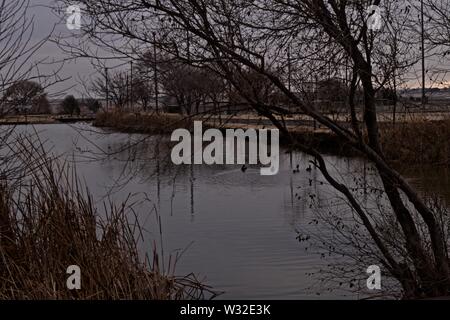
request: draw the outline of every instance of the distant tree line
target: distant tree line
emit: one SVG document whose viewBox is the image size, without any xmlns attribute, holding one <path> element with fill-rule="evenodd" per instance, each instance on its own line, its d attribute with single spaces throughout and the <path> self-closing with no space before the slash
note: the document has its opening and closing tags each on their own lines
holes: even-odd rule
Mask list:
<svg viewBox="0 0 450 320">
<path fill-rule="evenodd" d="M 232 80 L 221 76 L 210 69 L 214 67 L 207 64 L 197 65 L 176 57 L 164 58 L 160 56 L 156 57 L 148 50 L 138 58 L 133 70 L 128 69 L 108 72 L 108 74 L 103 70 L 101 75 L 93 80 L 89 90 L 97 96 L 109 101 L 109 105 L 120 110 L 137 111 L 135 110 L 160 112 L 164 107 L 165 111 L 189 115 L 207 111 L 212 112 L 236 110 L 247 110 L 252 108 L 242 96 L 250 96 L 274 105 L 286 106 L 287 100 L 275 85 L 260 74 L 244 66 L 238 67 L 234 66 Z M 305 81 L 297 85 L 297 96 L 306 101 L 320 103 L 325 106 L 335 103 L 345 103 L 349 97 L 349 88 L 344 79 L 327 75 L 309 82 Z M 379 99 L 393 101 L 393 95 L 379 94 Z M 358 88 L 359 98 L 362 102 L 362 89 Z M 282 75 L 279 70 L 272 70 L 274 74 Z"/>
<path fill-rule="evenodd" d="M 50 113 L 50 105 L 47 96 L 47 94 L 39 83 L 28 80 L 22 80 L 16 82 L 7 88 L 2 99 L 2 107 L 1 114 L 16 113 L 28 113 L 43 114 Z"/>
<path fill-rule="evenodd" d="M 67 95 L 63 100 L 60 105 L 60 112 L 64 114 L 75 115 L 80 115 L 82 106 L 86 107 L 89 112 L 96 113 L 103 107 L 100 101 L 96 99 L 92 98 L 81 99 L 77 99 L 72 95 Z"/>
<path fill-rule="evenodd" d="M 77 99 L 72 95 L 67 95 L 59 105 L 59 110 L 52 110 L 48 96 L 43 87 L 37 82 L 30 80 L 21 80 L 14 83 L 6 89 L 4 94 L 0 101 L 0 115 L 27 114 L 50 114 L 54 112 L 74 115 L 81 113 L 81 107 L 85 107 L 90 112 L 95 113 L 102 108 L 101 102 L 97 99 L 93 98 Z"/>
</svg>

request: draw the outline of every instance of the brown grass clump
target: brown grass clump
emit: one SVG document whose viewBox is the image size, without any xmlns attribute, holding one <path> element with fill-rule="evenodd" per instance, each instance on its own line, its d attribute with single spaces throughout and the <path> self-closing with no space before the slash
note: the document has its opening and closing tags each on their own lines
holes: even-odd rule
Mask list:
<svg viewBox="0 0 450 320">
<path fill-rule="evenodd" d="M 134 113 L 130 113 L 118 111 L 113 111 L 111 112 L 106 112 L 97 114 L 94 125 L 98 127 L 109 127 L 122 132 L 132 133 L 155 134 L 171 133 L 175 129 L 186 127 L 190 127 L 192 123 L 192 119 L 185 118 L 179 114 L 170 114 L 166 113 L 162 114 L 150 113 L 152 114 Z"/>
<path fill-rule="evenodd" d="M 450 165 L 450 119 L 438 120 L 428 120 L 424 117 L 418 116 L 410 116 L 398 122 L 394 125 L 389 122 L 380 122 L 380 137 L 383 150 L 388 161 L 395 163 L 409 165 Z M 109 127 L 119 131 L 133 133 L 145 133 L 149 134 L 158 133 L 162 134 L 169 133 L 178 128 L 191 128 L 194 118 L 184 117 L 178 114 L 138 114 L 115 111 L 97 115 L 94 125 L 101 127 Z M 292 131 L 292 135 L 298 142 L 315 148 L 322 152 L 344 156 L 361 156 L 352 147 L 343 143 L 341 139 L 331 132 L 312 132 L 304 131 Z"/>
<path fill-rule="evenodd" d="M 381 137 L 381 141 L 386 157 L 391 161 L 409 165 L 449 165 L 450 155 L 450 120 L 433 121 L 420 120 L 408 122 L 397 123 L 395 127 L 391 125 L 382 128 Z"/>
<path fill-rule="evenodd" d="M 82 192 L 74 174 L 44 158 L 32 161 L 35 169 L 11 188 L 6 180 L 0 184 L 0 299 L 202 299 L 211 292 L 192 276 L 180 278 L 173 275 L 173 271 L 166 272 L 160 271 L 157 253 L 150 258 L 143 259 L 138 252 L 137 243 L 141 230 L 137 223 L 130 223 L 129 215 L 133 211 L 125 204 L 104 206 L 105 213 L 99 214 L 88 191 Z M 66 272 L 69 265 L 78 265 L 81 269 L 81 290 L 67 290 L 66 280 L 70 276 Z"/>
</svg>

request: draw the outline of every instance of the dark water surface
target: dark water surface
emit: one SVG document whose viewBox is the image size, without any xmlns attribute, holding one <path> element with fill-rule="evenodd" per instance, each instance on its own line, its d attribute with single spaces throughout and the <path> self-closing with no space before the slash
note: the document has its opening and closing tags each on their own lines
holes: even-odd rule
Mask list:
<svg viewBox="0 0 450 320">
<path fill-rule="evenodd" d="M 313 170 L 307 170 L 309 158 L 300 153 L 288 154 L 282 152 L 279 175 L 262 177 L 257 167 L 251 167 L 244 174 L 238 166 L 172 166 L 170 159 L 170 150 L 165 143 L 157 147 L 158 137 L 149 138 L 135 147 L 129 143 L 140 141 L 144 136 L 105 132 L 86 124 L 71 125 L 43 125 L 35 127 L 47 149 L 70 160 L 75 160 L 78 173 L 93 194 L 99 205 L 108 198 L 118 203 L 131 195 L 130 203 L 134 202 L 141 223 L 146 229 L 145 250 L 151 251 L 153 241 L 157 242 L 164 251 L 166 269 L 170 255 L 184 252 L 177 264 L 176 273 L 182 275 L 193 272 L 215 289 L 226 292 L 220 298 L 235 299 L 277 299 L 358 298 L 340 291 L 316 293 L 322 289 L 318 286 L 310 288 L 317 280 L 308 273 L 317 272 L 329 262 L 313 252 L 307 250 L 297 239 L 299 230 L 308 230 L 313 213 L 306 200 L 312 193 L 318 195 L 319 201 L 333 197 L 335 191 L 324 183 L 321 175 Z M 342 176 L 343 180 L 356 174 L 361 176 L 365 166 L 361 160 L 327 157 L 332 175 Z M 424 180 L 446 194 L 448 176 L 439 175 L 441 188 L 431 181 Z M 156 222 L 158 214 L 161 219 L 162 237 Z M 32 132 L 32 127 L 18 127 L 19 131 Z M 414 180 L 420 186 L 424 178 L 418 175 Z M 300 173 L 292 173 L 298 163 Z"/>
</svg>

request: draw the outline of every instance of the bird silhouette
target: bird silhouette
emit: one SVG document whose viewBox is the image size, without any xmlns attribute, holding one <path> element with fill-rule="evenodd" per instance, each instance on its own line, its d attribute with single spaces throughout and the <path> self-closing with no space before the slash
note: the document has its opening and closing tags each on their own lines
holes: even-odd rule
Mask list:
<svg viewBox="0 0 450 320">
<path fill-rule="evenodd" d="M 245 164 L 241 167 L 241 171 L 245 173 L 247 170 L 248 169 L 246 165 Z"/>
</svg>

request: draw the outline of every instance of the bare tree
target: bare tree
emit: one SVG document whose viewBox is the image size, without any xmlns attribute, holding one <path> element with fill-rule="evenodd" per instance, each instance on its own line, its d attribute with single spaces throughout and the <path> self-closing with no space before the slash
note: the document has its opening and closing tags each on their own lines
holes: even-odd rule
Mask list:
<svg viewBox="0 0 450 320">
<path fill-rule="evenodd" d="M 120 110 L 124 109 L 130 100 L 129 90 L 130 86 L 129 82 L 128 74 L 130 74 L 125 71 L 118 71 L 114 73 L 108 75 L 108 81 L 105 80 L 105 76 L 101 76 L 94 80 L 90 89 L 95 95 L 104 99 L 108 96 L 108 98 L 112 105 Z"/>
<path fill-rule="evenodd" d="M 6 107 L 5 114 L 14 111 L 21 113 L 49 113 L 50 111 L 49 103 L 47 98 L 47 94 L 42 86 L 34 81 L 25 80 L 16 82 L 7 89 L 4 98 L 4 104 Z"/>
<path fill-rule="evenodd" d="M 80 113 L 80 109 L 78 100 L 72 95 L 67 95 L 61 103 L 61 110 L 66 114 L 74 115 L 75 114 L 79 115 Z"/>
<path fill-rule="evenodd" d="M 448 1 L 442 0 L 424 0 L 425 4 L 426 29 L 426 33 L 427 39 L 435 45 L 442 46 L 443 52 L 446 55 L 450 54 L 450 14 L 450 5 Z"/>
<path fill-rule="evenodd" d="M 32 16 L 29 11 L 30 4 L 30 0 L 21 0 L 17 1 L 5 0 L 0 2 L 0 112 L 1 117 L 8 111 L 7 90 L 21 85 L 27 82 L 23 81 L 32 80 L 38 82 L 41 88 L 45 89 L 58 82 L 66 80 L 57 76 L 58 71 L 62 69 L 63 63 L 54 63 L 55 69 L 47 74 L 43 74 L 39 69 L 40 65 L 48 62 L 46 58 L 36 58 L 36 54 L 49 39 L 53 30 L 50 31 L 48 35 L 36 40 L 34 36 L 34 21 Z"/>
<path fill-rule="evenodd" d="M 0 2 L 0 118 L 10 111 L 11 103 L 23 106 L 27 99 L 36 107 L 38 112 L 48 112 L 48 102 L 43 92 L 47 88 L 54 84 L 66 80 L 56 76 L 63 64 L 55 63 L 55 70 L 45 74 L 39 71 L 39 66 L 43 63 L 48 62 L 46 58 L 40 58 L 36 54 L 49 39 L 51 32 L 39 39 L 34 32 L 34 24 L 33 17 L 30 13 L 31 2 L 27 0 L 5 0 Z M 23 169 L 23 165 L 18 161 L 14 146 L 16 142 L 14 135 L 14 126 L 0 128 L 0 175 L 2 182 L 7 181 L 11 186 L 20 179 L 19 171 Z M 28 90 L 22 90 L 25 86 L 37 95 L 29 94 Z M 39 84 L 34 86 L 31 81 Z"/>
<path fill-rule="evenodd" d="M 204 66 L 200 68 L 175 57 L 170 59 L 159 57 L 155 60 L 154 55 L 147 52 L 141 58 L 138 64 L 140 72 L 138 79 L 143 79 L 139 82 L 144 84 L 144 88 L 147 92 L 151 92 L 154 85 L 154 73 L 157 72 L 160 86 L 162 91 L 166 94 L 167 98 L 173 98 L 176 102 L 177 107 L 179 108 L 178 112 L 190 115 L 195 113 L 198 114 L 202 105 L 205 109 L 208 102 L 212 103 L 212 110 L 219 106 L 224 87 L 223 83 L 221 78 L 210 72 Z M 148 85 L 152 79 L 153 85 Z"/>
<path fill-rule="evenodd" d="M 334 0 L 294 1 L 279 0 L 267 1 L 206 1 L 198 0 L 176 1 L 171 0 L 151 1 L 147 0 L 137 1 L 101 0 L 94 2 L 81 0 L 91 21 L 81 36 L 118 54 L 130 55 L 147 47 L 157 45 L 160 51 L 183 60 L 206 66 L 228 81 L 257 112 L 272 121 L 292 145 L 315 158 L 314 163 L 325 178 L 348 202 L 357 222 L 364 226 L 367 237 L 373 245 L 373 256 L 401 285 L 405 298 L 446 296 L 450 289 L 450 270 L 446 235 L 442 224 L 436 213 L 401 174 L 386 159 L 381 144 L 375 94 L 391 77 L 391 72 L 386 72 L 385 61 L 379 53 L 393 35 L 388 32 L 375 32 L 367 28 L 367 7 L 372 4 L 381 5 L 386 1 L 338 1 Z M 323 157 L 315 148 L 305 145 L 296 140 L 279 116 L 292 114 L 289 108 L 271 104 L 243 90 L 235 76 L 235 71 L 244 68 L 265 78 L 293 105 L 303 114 L 330 130 L 346 144 L 370 161 L 378 174 L 388 206 L 382 220 L 364 206 L 356 193 L 331 174 Z M 286 66 L 286 60 L 290 66 L 296 60 L 295 69 L 307 76 L 317 77 L 322 73 L 340 73 L 345 65 L 350 71 L 350 85 L 347 111 L 351 122 L 349 127 L 328 117 L 296 94 L 293 87 L 287 83 L 285 75 L 273 71 Z M 358 86 L 363 92 L 363 107 L 360 118 L 354 102 Z M 400 9 L 403 4 L 384 6 L 395 13 L 398 20 L 406 18 Z M 399 231 L 394 243 L 390 237 L 393 226 Z M 116 43 L 108 42 L 108 37 L 119 39 Z M 391 70 L 397 70 L 399 66 L 395 63 Z M 191 36 L 186 42 L 186 32 Z"/>
<path fill-rule="evenodd" d="M 199 107 L 204 102 L 206 90 L 205 89 L 206 81 L 204 72 L 194 67 L 174 61 L 164 63 L 160 68 L 162 69 L 161 76 L 161 82 L 168 95 L 174 97 L 176 100 L 181 112 L 190 115 L 194 113 L 199 113 Z"/>
<path fill-rule="evenodd" d="M 423 0 L 424 6 L 424 29 L 425 47 L 427 54 L 428 64 L 426 70 L 426 76 L 430 89 L 432 86 L 439 87 L 448 86 L 449 78 L 450 34 L 450 5 L 448 1 L 440 0 L 435 1 L 427 0 Z"/>
</svg>

